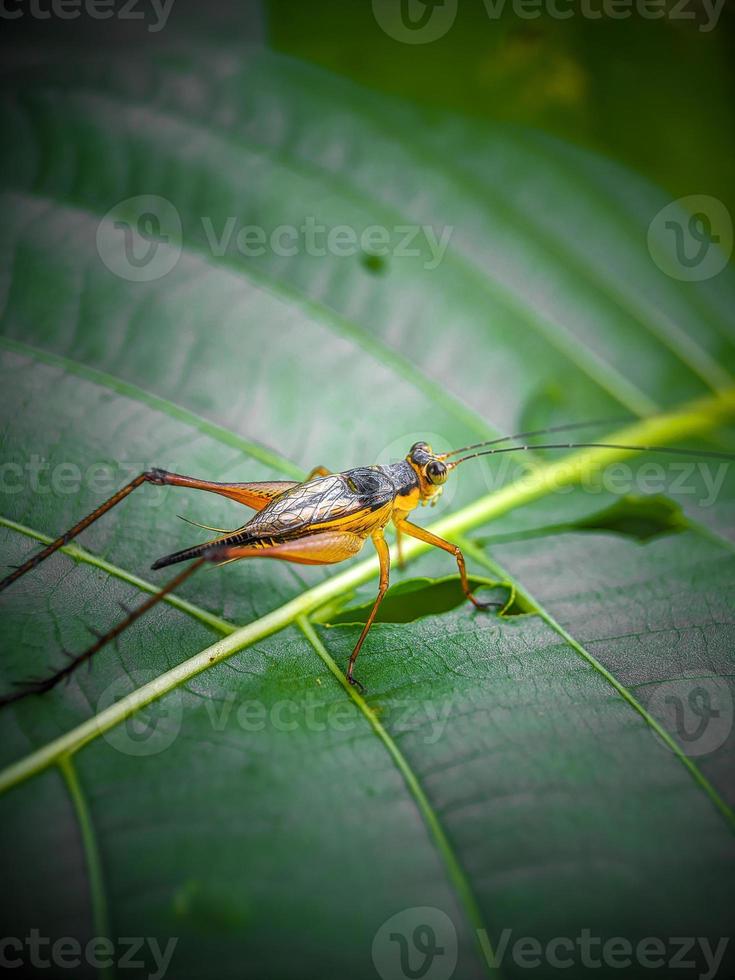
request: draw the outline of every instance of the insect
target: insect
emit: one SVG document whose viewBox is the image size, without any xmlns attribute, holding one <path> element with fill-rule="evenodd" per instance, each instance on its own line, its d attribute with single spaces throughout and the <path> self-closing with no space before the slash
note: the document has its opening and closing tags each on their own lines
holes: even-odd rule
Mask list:
<svg viewBox="0 0 735 980">
<path fill-rule="evenodd" d="M 31 681 L 0 700 L 1 705 L 50 690 L 176 588 L 206 562 L 224 564 L 246 558 L 268 558 L 309 565 L 338 563 L 356 555 L 370 537 L 377 553 L 380 569 L 378 593 L 347 664 L 346 677 L 350 684 L 365 689 L 354 676 L 355 663 L 389 585 L 390 554 L 384 531 L 391 522 L 395 527 L 399 555 L 404 534 L 447 552 L 456 560 L 462 589 L 467 599 L 480 611 L 498 604 L 478 601 L 471 589 L 461 548 L 408 520 L 415 507 L 437 502 L 449 475 L 463 463 L 481 456 L 535 449 L 607 448 L 691 455 L 732 460 L 735 455 L 723 452 L 591 442 L 500 446 L 500 444 L 552 433 L 628 420 L 610 419 L 594 422 L 574 423 L 497 438 L 437 454 L 427 442 L 415 442 L 403 460 L 387 465 L 368 465 L 333 474 L 324 467 L 316 467 L 303 482 L 283 481 L 240 483 L 219 483 L 173 473 L 155 467 L 140 474 L 81 521 L 0 581 L 0 592 L 65 545 L 145 483 L 191 488 L 222 495 L 256 511 L 247 523 L 216 538 L 163 557 L 152 564 L 154 570 L 189 561 L 190 565 L 134 610 L 81 654 L 68 656 L 70 662 L 48 677 Z"/>
</svg>

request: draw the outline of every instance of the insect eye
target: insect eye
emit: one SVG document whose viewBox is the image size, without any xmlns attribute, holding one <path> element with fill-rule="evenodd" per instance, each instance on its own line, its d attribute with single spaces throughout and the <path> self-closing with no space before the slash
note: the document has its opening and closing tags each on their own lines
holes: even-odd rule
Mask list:
<svg viewBox="0 0 735 980">
<path fill-rule="evenodd" d="M 410 454 L 412 456 L 423 453 L 432 452 L 428 444 L 424 442 L 417 442 L 411 447 Z"/>
<path fill-rule="evenodd" d="M 432 484 L 441 484 L 445 482 L 447 478 L 447 469 L 445 465 L 438 461 L 431 461 L 426 468 L 426 475 Z"/>
</svg>

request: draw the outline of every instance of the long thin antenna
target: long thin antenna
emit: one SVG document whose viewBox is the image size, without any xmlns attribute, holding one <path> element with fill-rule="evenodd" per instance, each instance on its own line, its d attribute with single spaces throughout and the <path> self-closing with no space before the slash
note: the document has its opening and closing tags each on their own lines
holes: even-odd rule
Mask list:
<svg viewBox="0 0 735 980">
<path fill-rule="evenodd" d="M 444 459 L 462 452 L 487 446 L 495 445 L 504 442 L 524 438 L 529 438 L 537 436 L 567 431 L 572 431 L 587 427 L 622 424 L 633 420 L 631 416 L 623 418 L 613 418 L 571 423 L 535 430 L 522 432 L 493 439 L 470 445 L 444 453 L 437 458 Z"/>
<path fill-rule="evenodd" d="M 461 463 L 481 456 L 529 450 L 545 450 L 595 448 L 607 448 L 628 451 L 640 451 L 693 456 L 726 460 L 731 461 L 735 460 L 735 453 L 729 453 L 706 450 L 699 450 L 660 446 L 643 446 L 590 442 L 580 443 L 542 444 L 515 446 L 487 450 L 464 457 L 447 466 L 451 469 L 456 467 Z"/>
</svg>

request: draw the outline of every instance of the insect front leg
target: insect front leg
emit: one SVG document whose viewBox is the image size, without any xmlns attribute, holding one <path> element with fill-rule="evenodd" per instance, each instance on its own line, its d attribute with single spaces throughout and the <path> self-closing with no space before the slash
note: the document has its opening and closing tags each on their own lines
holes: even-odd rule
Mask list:
<svg viewBox="0 0 735 980">
<path fill-rule="evenodd" d="M 306 478 L 304 482 L 309 482 L 316 477 L 320 477 L 330 475 L 331 471 L 323 466 L 315 466 L 309 473 Z"/>
<path fill-rule="evenodd" d="M 450 553 L 455 557 L 458 567 L 462 588 L 465 595 L 477 609 L 488 609 L 498 604 L 493 602 L 482 602 L 476 599 L 472 593 L 468 580 L 465 560 L 461 549 L 456 545 L 441 538 L 425 529 L 406 520 L 400 520 L 400 529 L 410 536 Z"/>
</svg>

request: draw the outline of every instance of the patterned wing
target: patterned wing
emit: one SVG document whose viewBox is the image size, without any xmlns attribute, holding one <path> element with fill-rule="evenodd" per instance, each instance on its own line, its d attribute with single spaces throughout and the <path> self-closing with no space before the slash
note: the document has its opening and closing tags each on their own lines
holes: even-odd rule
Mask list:
<svg viewBox="0 0 735 980">
<path fill-rule="evenodd" d="M 396 488 L 393 481 L 382 467 L 363 467 L 319 478 L 297 486 L 283 493 L 252 518 L 245 528 L 248 534 L 272 537 L 302 533 L 306 528 L 343 521 L 351 516 L 375 511 L 386 505 L 395 496 Z"/>
</svg>

